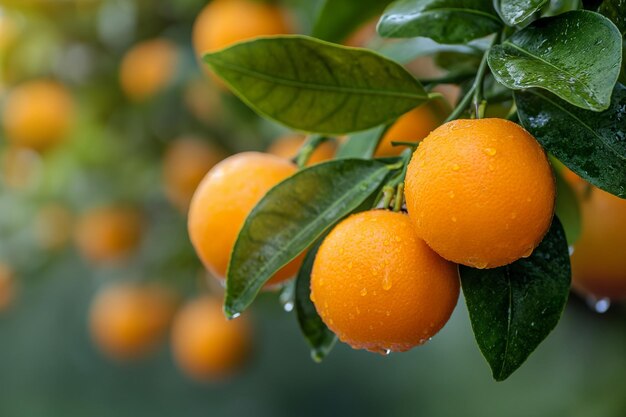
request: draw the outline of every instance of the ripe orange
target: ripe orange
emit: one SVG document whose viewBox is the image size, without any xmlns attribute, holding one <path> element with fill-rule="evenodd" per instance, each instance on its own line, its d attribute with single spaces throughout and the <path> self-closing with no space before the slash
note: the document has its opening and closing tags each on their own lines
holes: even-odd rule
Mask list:
<svg viewBox="0 0 626 417">
<path fill-rule="evenodd" d="M 65 86 L 54 81 L 46 80 L 34 80 L 22 84 L 12 89 L 9 94 L 4 105 L 3 118 L 3 123 L 7 139 L 16 146 L 31 148 L 38 151 L 46 150 L 61 142 L 69 133 L 74 120 L 74 106 L 72 96 Z"/>
<path fill-rule="evenodd" d="M 356 349 L 364 349 L 375 352 L 405 351 L 423 343 L 439 331 L 448 320 L 457 302 L 459 294 L 459 279 L 456 265 L 445 260 L 432 251 L 416 234 L 409 218 L 404 214 L 383 210 L 373 210 L 352 215 L 338 224 L 324 240 L 315 258 L 311 278 L 311 298 L 325 324 L 344 342 Z"/>
<path fill-rule="evenodd" d="M 134 208 L 115 206 L 109 206 L 92 209 L 81 216 L 78 221 L 75 232 L 75 240 L 79 251 L 86 260 L 96 263 L 102 263 L 118 261 L 128 256 L 139 244 L 142 231 L 142 219 L 140 213 Z"/>
<path fill-rule="evenodd" d="M 171 202 L 182 211 L 186 212 L 194 192 L 206 173 L 223 158 L 223 153 L 204 140 L 192 137 L 181 137 L 170 144 L 164 156 L 163 163 L 163 183 L 166 195 Z"/>
<path fill-rule="evenodd" d="M 442 124 L 451 111 L 449 104 L 443 99 L 435 99 L 416 108 L 401 116 L 387 131 L 381 140 L 375 153 L 376 157 L 398 156 L 406 148 L 402 146 L 392 146 L 391 141 L 417 142 L 422 140 L 433 130 Z"/>
<path fill-rule="evenodd" d="M 104 353 L 114 359 L 123 360 L 133 359 L 150 353 L 164 338 L 175 309 L 175 298 L 167 288 L 154 284 L 145 285 L 123 283 L 111 285 L 101 290 L 96 296 L 91 305 L 89 319 L 90 332 L 95 343 Z"/>
<path fill-rule="evenodd" d="M 240 41 L 261 36 L 285 34 L 291 32 L 288 22 L 282 10 L 274 5 L 252 0 L 215 0 L 206 5 L 197 18 L 193 27 L 193 43 L 196 53 L 200 58 L 205 53 L 221 49 Z"/>
<path fill-rule="evenodd" d="M 520 258 L 529 256 L 542 239 L 550 225 L 555 205 L 555 180 L 545 153 L 537 141 L 519 125 L 503 119 L 454 120 L 435 130 L 422 142 L 413 156 L 407 171 L 405 194 L 409 215 L 415 224 L 418 235 L 424 239 L 432 249 L 448 260 L 477 268 L 492 268 L 508 264 Z"/>
<path fill-rule="evenodd" d="M 188 216 L 188 230 L 191 241 L 198 255 L 208 270 L 216 277 L 224 279 L 232 250 L 238 234 L 248 214 L 269 189 L 297 171 L 295 165 L 285 159 L 272 155 L 254 152 L 245 152 L 226 158 L 214 167 L 205 177 L 197 189 L 192 199 Z M 296 258 L 275 274 L 268 284 L 276 284 L 294 276 L 301 263 L 301 258 Z"/>
<path fill-rule="evenodd" d="M 223 378 L 231 374 L 239 368 L 245 360 L 250 350 L 251 340 L 251 329 L 245 317 L 230 321 L 225 318 L 219 301 L 209 296 L 203 296 L 185 305 L 175 317 L 172 330 L 172 349 L 175 360 L 181 370 L 192 378 L 200 380 L 211 380 Z"/>
<path fill-rule="evenodd" d="M 594 187 L 588 195 L 581 197 L 582 223 L 582 232 L 580 238 L 574 245 L 574 251 L 571 259 L 572 263 L 573 285 L 579 292 L 599 298 L 607 297 L 613 300 L 626 300 L 626 201 Z"/>
<path fill-rule="evenodd" d="M 166 39 L 158 38 L 141 42 L 135 45 L 127 52 L 122 61 L 119 74 L 121 86 L 125 94 L 134 101 L 144 101 L 154 96 L 172 82 L 177 68 L 179 56 L 176 44 Z"/>
<path fill-rule="evenodd" d="M 294 158 L 305 141 L 305 137 L 301 135 L 293 134 L 280 137 L 271 144 L 267 151 L 268 153 L 288 159 Z M 311 155 L 306 166 L 310 166 L 333 158 L 336 151 L 336 143 L 332 141 L 325 141 L 316 148 Z"/>
<path fill-rule="evenodd" d="M 14 275 L 12 269 L 6 264 L 0 261 L 0 312 L 5 310 L 13 303 L 15 296 L 15 282 Z"/>
</svg>

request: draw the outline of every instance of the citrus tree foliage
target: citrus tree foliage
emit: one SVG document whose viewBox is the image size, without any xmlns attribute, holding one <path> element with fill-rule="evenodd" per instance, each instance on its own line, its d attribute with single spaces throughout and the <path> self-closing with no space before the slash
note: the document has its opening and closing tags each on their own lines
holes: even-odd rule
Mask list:
<svg viewBox="0 0 626 417">
<path fill-rule="evenodd" d="M 402 65 L 415 57 L 429 55 L 450 72 L 438 82 L 460 83 L 464 94 L 449 118 L 483 117 L 485 105 L 491 101 L 513 103 L 508 118 L 519 122 L 560 162 L 593 185 L 626 199 L 626 88 L 617 79 L 623 80 L 624 1 L 604 0 L 596 11 L 578 9 L 578 2 L 553 4 L 547 0 L 441 0 L 353 1 L 327 0 L 322 4 L 311 36 L 274 36 L 247 41 L 203 56 L 206 63 L 243 101 L 260 114 L 296 130 L 323 135 L 348 134 L 335 160 L 303 169 L 274 187 L 257 205 L 242 228 L 232 254 L 227 276 L 225 312 L 235 317 L 251 304 L 260 289 L 277 271 L 301 253 L 309 251 L 297 278 L 295 303 L 301 327 L 317 361 L 326 355 L 336 339 L 319 318 L 309 298 L 310 270 L 320 238 L 341 219 L 356 211 L 369 209 L 379 201 L 386 185 L 397 184 L 409 158 L 372 159 L 372 154 L 389 124 L 412 108 L 435 97 L 427 90 L 439 81 L 415 79 Z M 531 256 L 503 267 L 485 270 L 460 267 L 460 278 L 477 343 L 491 367 L 495 379 L 503 380 L 516 370 L 557 324 L 566 302 L 571 281 L 567 239 L 576 239 L 580 229 L 578 208 L 556 210 L 563 218 L 563 225 L 556 216 L 549 232 Z M 341 42 L 357 25 L 380 13 L 377 31 L 382 38 L 403 38 L 377 47 L 378 51 L 347 47 L 332 42 Z"/>
</svg>

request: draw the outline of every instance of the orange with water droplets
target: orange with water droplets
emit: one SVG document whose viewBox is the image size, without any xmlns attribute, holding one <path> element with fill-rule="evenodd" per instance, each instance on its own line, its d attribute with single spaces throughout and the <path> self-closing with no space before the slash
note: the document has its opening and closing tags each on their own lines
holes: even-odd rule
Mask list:
<svg viewBox="0 0 626 417">
<path fill-rule="evenodd" d="M 352 215 L 338 224 L 322 242 L 315 259 L 311 276 L 311 298 L 324 323 L 344 342 L 356 349 L 364 349 L 375 352 L 405 351 L 423 343 L 437 333 L 447 322 L 457 302 L 459 294 L 458 266 L 443 259 L 433 251 L 417 236 L 407 215 L 384 210 L 373 210 Z"/>
<path fill-rule="evenodd" d="M 197 380 L 215 380 L 222 379 L 232 374 L 240 368 L 249 354 L 251 343 L 251 329 L 246 317 L 241 317 L 235 320 L 227 320 L 224 315 L 219 301 L 209 296 L 203 296 L 188 303 L 179 311 L 174 320 L 172 331 L 172 350 L 176 363 L 184 373 Z"/>
<path fill-rule="evenodd" d="M 288 159 L 292 159 L 295 157 L 305 141 L 305 136 L 295 134 L 283 136 L 274 141 L 267 150 L 268 153 Z M 330 140 L 322 143 L 312 152 L 308 161 L 307 162 L 307 167 L 333 158 L 335 154 L 337 147 L 335 142 Z"/>
<path fill-rule="evenodd" d="M 441 126 L 424 139 L 414 154 L 407 170 L 405 193 L 407 208 L 418 235 L 424 239 L 432 249 L 448 260 L 477 268 L 491 268 L 506 265 L 520 258 L 529 256 L 550 227 L 555 205 L 555 180 L 545 152 L 537 141 L 519 125 L 503 119 L 480 119 L 476 120 L 456 120 Z"/>
<path fill-rule="evenodd" d="M 375 157 L 399 156 L 406 147 L 402 146 L 393 146 L 392 141 L 405 142 L 418 142 L 425 138 L 429 133 L 443 123 L 446 118 L 451 112 L 451 108 L 445 99 L 433 99 L 433 100 L 419 106 L 401 116 L 387 131 L 381 140 L 375 152 Z"/>
<path fill-rule="evenodd" d="M 626 300 L 626 201 L 597 188 L 593 187 L 587 192 L 579 191 L 582 219 L 582 230 L 580 238 L 574 245 L 574 251 L 571 258 L 572 264 L 572 280 L 574 288 L 579 292 L 599 299 L 604 297 L 614 300 Z"/>
<path fill-rule="evenodd" d="M 256 152 L 245 152 L 228 157 L 216 165 L 209 171 L 196 190 L 192 199 L 188 215 L 188 232 L 192 243 L 199 257 L 207 269 L 216 277 L 222 279 L 226 278 L 226 273 L 232 250 L 240 230 L 247 216 L 261 198 L 274 186 L 296 172 L 297 168 L 293 163 L 277 156 Z M 301 256 L 286 265 L 271 278 L 267 285 L 277 284 L 296 275 L 301 263 Z"/>
</svg>

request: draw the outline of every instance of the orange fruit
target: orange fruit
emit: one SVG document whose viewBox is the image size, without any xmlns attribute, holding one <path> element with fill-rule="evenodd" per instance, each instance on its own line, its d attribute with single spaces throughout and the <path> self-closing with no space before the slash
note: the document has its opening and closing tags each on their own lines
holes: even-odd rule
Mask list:
<svg viewBox="0 0 626 417">
<path fill-rule="evenodd" d="M 503 119 L 454 120 L 433 131 L 420 145 L 411 159 L 406 176 L 405 196 L 409 214 L 415 225 L 418 235 L 424 239 L 432 249 L 448 260 L 477 268 L 492 268 L 508 264 L 520 258 L 529 256 L 542 239 L 550 226 L 555 206 L 555 180 L 545 152 L 537 141 L 519 125 Z"/>
<path fill-rule="evenodd" d="M 199 380 L 212 380 L 224 378 L 238 369 L 244 362 L 250 350 L 251 340 L 251 329 L 245 317 L 230 321 L 225 318 L 219 301 L 209 296 L 203 296 L 188 303 L 179 311 L 174 320 L 172 330 L 172 349 L 175 360 L 181 370 L 190 377 Z"/>
<path fill-rule="evenodd" d="M 191 137 L 181 137 L 170 144 L 164 156 L 163 163 L 163 183 L 167 197 L 175 206 L 186 212 L 194 192 L 206 173 L 223 158 L 223 153 L 202 139 Z"/>
<path fill-rule="evenodd" d="M 238 42 L 261 36 L 276 35 L 290 33 L 290 27 L 282 10 L 277 6 L 253 0 L 214 0 L 204 7 L 196 19 L 193 28 L 193 43 L 197 56 L 201 58 L 203 54 L 224 48 Z"/>
<path fill-rule="evenodd" d="M 245 152 L 228 157 L 216 165 L 204 178 L 197 189 L 192 199 L 188 216 L 188 230 L 191 241 L 199 257 L 207 269 L 216 277 L 224 279 L 232 250 L 239 232 L 248 214 L 270 188 L 296 172 L 296 166 L 285 159 L 272 155 L 255 152 Z M 268 284 L 276 284 L 292 277 L 296 274 L 301 263 L 301 257 L 295 259 L 278 271 Z"/>
<path fill-rule="evenodd" d="M 402 115 L 387 131 L 381 140 L 375 153 L 375 157 L 381 157 L 398 156 L 406 148 L 402 146 L 392 146 L 391 141 L 418 142 L 425 138 L 429 133 L 437 127 L 442 124 L 451 111 L 449 104 L 443 99 L 434 99 Z"/>
<path fill-rule="evenodd" d="M 573 285 L 576 290 L 582 293 L 599 299 L 604 297 L 614 300 L 626 300 L 626 201 L 597 188 L 593 187 L 586 197 L 581 197 L 582 224 L 582 232 L 580 238 L 574 245 L 574 251 L 571 258 L 572 264 Z"/>
<path fill-rule="evenodd" d="M 315 259 L 311 276 L 311 299 L 325 324 L 344 342 L 356 349 L 364 349 L 375 352 L 405 351 L 423 343 L 435 334 L 445 325 L 454 309 L 459 296 L 459 279 L 456 265 L 443 259 L 428 247 L 416 234 L 409 218 L 404 214 L 383 210 L 373 210 L 352 215 L 338 224 L 322 242 Z"/>
<path fill-rule="evenodd" d="M 141 42 L 135 45 L 125 54 L 121 63 L 119 76 L 122 89 L 129 98 L 134 101 L 143 101 L 152 97 L 165 88 L 171 83 L 175 75 L 179 59 L 177 45 L 166 39 L 159 38 Z"/>
<path fill-rule="evenodd" d="M 128 256 L 139 244 L 142 232 L 142 219 L 140 213 L 134 208 L 115 206 L 107 206 L 93 209 L 82 215 L 78 220 L 75 231 L 75 239 L 78 250 L 85 259 L 95 263 L 102 263 L 118 261 Z"/>
<path fill-rule="evenodd" d="M 274 141 L 267 150 L 268 153 L 288 159 L 293 159 L 296 155 L 305 141 L 305 137 L 302 135 L 293 134 L 283 136 Z M 335 142 L 330 140 L 322 143 L 313 151 L 306 165 L 310 166 L 333 158 L 335 154 L 337 147 Z"/>
<path fill-rule="evenodd" d="M 92 303 L 89 315 L 89 327 L 93 340 L 103 353 L 114 359 L 123 360 L 133 359 L 146 355 L 156 348 L 165 336 L 175 310 L 175 298 L 169 290 L 156 284 L 138 284 L 122 283 L 109 286 L 99 291 Z"/>
<path fill-rule="evenodd" d="M 39 209 L 34 220 L 36 239 L 40 247 L 47 250 L 56 250 L 65 246 L 69 241 L 71 237 L 73 221 L 73 217 L 70 211 L 63 205 L 56 203 L 51 203 L 43 206 Z"/>
<path fill-rule="evenodd" d="M 4 311 L 13 303 L 15 296 L 15 280 L 14 275 L 12 270 L 9 266 L 2 262 L 0 262 L 0 311 Z"/>
<path fill-rule="evenodd" d="M 204 123 L 210 125 L 214 123 L 219 123 L 222 117 L 223 111 L 221 104 L 221 98 L 218 90 L 209 80 L 202 78 L 190 80 L 184 90 L 183 99 L 187 109 L 195 118 Z"/>
<path fill-rule="evenodd" d="M 54 81 L 46 80 L 33 80 L 19 85 L 11 90 L 5 101 L 3 113 L 3 123 L 6 136 L 9 142 L 17 146 L 30 148 L 39 151 L 48 149 L 60 143 L 69 133 L 74 120 L 74 106 L 72 96 L 65 86 Z"/>
</svg>

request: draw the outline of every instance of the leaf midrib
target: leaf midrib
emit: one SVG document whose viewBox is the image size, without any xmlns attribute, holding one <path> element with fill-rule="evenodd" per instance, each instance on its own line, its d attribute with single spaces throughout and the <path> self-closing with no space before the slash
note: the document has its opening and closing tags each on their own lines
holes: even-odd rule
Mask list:
<svg viewBox="0 0 626 417">
<path fill-rule="evenodd" d="M 214 66 L 219 66 L 235 72 L 260 79 L 264 81 L 288 87 L 335 93 L 346 94 L 368 95 L 398 98 L 404 98 L 424 100 L 428 98 L 427 94 L 410 93 L 398 91 L 375 89 L 366 89 L 336 85 L 332 85 L 316 84 L 299 80 L 293 80 L 285 78 L 279 78 L 257 71 L 251 70 L 242 66 L 226 62 L 213 56 L 205 56 L 205 60 L 210 64 Z"/>
<path fill-rule="evenodd" d="M 586 92 L 589 96 L 591 98 L 597 102 L 598 101 L 592 90 L 585 84 L 576 76 L 544 59 L 513 43 L 507 40 L 502 43 L 502 45 L 507 45 L 545 64 L 560 72 L 564 73 L 572 79 L 583 88 L 581 89 Z M 535 86 L 539 87 L 543 88 L 543 86 Z"/>
<path fill-rule="evenodd" d="M 419 18 L 423 17 L 429 14 L 433 14 L 443 12 L 459 13 L 474 14 L 480 16 L 485 17 L 499 24 L 500 24 L 500 20 L 495 16 L 486 12 L 480 10 L 472 9 L 460 8 L 446 7 L 448 8 L 428 9 L 424 9 L 416 13 L 416 17 Z"/>
<path fill-rule="evenodd" d="M 274 262 L 278 257 L 284 253 L 284 249 L 282 249 L 273 256 L 268 259 L 258 271 L 254 276 L 255 278 L 248 281 L 249 282 L 255 282 L 260 275 L 268 269 L 267 266 Z M 336 200 L 326 209 L 319 215 L 315 218 L 320 218 L 324 216 L 324 213 L 328 213 L 345 201 L 347 200 L 351 193 L 346 193 L 344 196 Z M 288 248 L 292 246 L 293 242 L 298 240 L 300 237 L 313 228 L 312 226 L 317 222 L 312 222 L 307 226 L 303 227 L 294 237 L 293 239 L 290 239 L 290 244 L 283 246 Z M 368 176 L 364 178 L 361 182 L 370 181 L 378 175 L 381 171 L 383 172 L 387 169 L 383 164 L 378 169 Z M 250 285 L 245 285 L 237 298 L 240 299 L 247 295 L 251 290 L 254 287 Z M 247 225 L 251 216 L 249 216 L 241 229 L 243 230 Z M 233 296 L 231 292 L 227 290 L 227 298 L 231 299 Z M 359 187 L 353 187 L 353 190 L 361 188 Z M 235 246 L 236 249 L 237 244 Z"/>
</svg>

